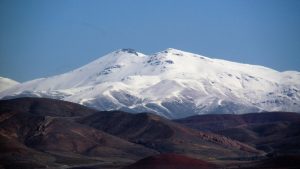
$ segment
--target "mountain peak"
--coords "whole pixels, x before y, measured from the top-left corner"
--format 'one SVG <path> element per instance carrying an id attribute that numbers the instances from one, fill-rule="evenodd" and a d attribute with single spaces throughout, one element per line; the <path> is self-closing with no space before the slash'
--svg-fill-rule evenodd
<path id="1" fill-rule="evenodd" d="M 184 51 L 173 48 L 168 48 L 164 50 L 163 49 L 162 53 L 174 53 L 172 54 L 177 53 L 183 53 Z"/>
<path id="2" fill-rule="evenodd" d="M 152 112 L 168 118 L 178 118 L 196 114 L 219 113 L 245 113 L 263 111 L 300 111 L 300 92 L 299 77 L 297 72 L 287 72 L 283 73 L 271 70 L 261 66 L 249 65 L 218 59 L 212 59 L 199 55 L 171 48 L 165 50 L 152 55 L 146 55 L 137 52 L 133 49 L 120 49 L 114 52 L 108 54 L 82 67 L 70 72 L 60 75 L 52 77 L 30 81 L 13 87 L 0 93 L 0 98 L 32 96 L 37 97 L 46 97 L 55 98 L 78 103 L 102 110 L 122 110 L 132 112 Z"/>
<path id="3" fill-rule="evenodd" d="M 121 53 L 119 52 L 126 53 L 133 54 L 138 56 L 139 55 L 137 51 L 135 49 L 129 48 L 122 48 L 124 49 L 120 49 L 115 52 L 117 53 Z"/>
<path id="4" fill-rule="evenodd" d="M 0 77 L 0 91 L 3 91 L 18 84 L 20 83 L 18 82 L 8 78 Z"/>

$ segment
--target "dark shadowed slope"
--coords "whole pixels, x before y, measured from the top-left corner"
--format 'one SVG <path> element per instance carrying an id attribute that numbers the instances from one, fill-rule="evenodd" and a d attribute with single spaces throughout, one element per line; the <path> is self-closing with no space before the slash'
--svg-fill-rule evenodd
<path id="1" fill-rule="evenodd" d="M 86 164 L 105 164 L 105 166 L 114 165 L 123 165 L 147 156 L 157 154 L 157 152 L 139 145 L 135 144 L 111 135 L 104 132 L 75 122 L 74 119 L 79 116 L 95 113 L 95 111 L 76 104 L 48 99 L 41 99 L 25 98 L 12 100 L 0 101 L 0 132 L 1 150 L 0 157 L 1 165 L 7 168 L 45 168 L 47 165 L 58 169 L 64 166 L 74 166 Z"/>
<path id="2" fill-rule="evenodd" d="M 283 156 L 271 157 L 260 160 L 243 163 L 241 163 L 231 164 L 223 168 L 230 169 L 299 169 L 300 167 L 300 156 L 298 155 L 281 155 Z"/>
<path id="3" fill-rule="evenodd" d="M 249 146 L 239 142 L 226 138 L 226 137 L 210 133 L 201 132 L 188 128 L 156 115 L 147 113 L 133 114 L 115 111 L 113 112 L 107 112 L 97 113 L 79 120 L 80 124 L 81 123 L 120 137 L 134 143 L 137 143 L 164 153 L 173 153 L 182 154 L 205 159 L 213 159 L 227 157 L 241 157 L 258 155 L 260 152 Z"/>
<path id="4" fill-rule="evenodd" d="M 181 155 L 173 154 L 161 154 L 159 155 L 153 156 L 142 159 L 131 165 L 124 168 L 122 169 L 216 169 L 217 167 L 216 165 L 209 163 L 205 161 Z"/>
<path id="5" fill-rule="evenodd" d="M 299 169 L 300 167 L 300 155 L 297 156 L 293 155 L 288 155 L 286 156 L 280 156 L 267 159 L 259 161 L 259 162 L 252 164 L 252 167 L 244 167 L 250 169 Z"/>
<path id="6" fill-rule="evenodd" d="M 221 115 L 203 115 L 195 116 L 177 120 L 175 121 L 177 122 L 193 128 L 197 129 L 201 131 L 209 131 L 226 136 L 257 147 L 257 148 L 269 153 L 284 154 L 300 154 L 300 113 L 276 112 L 270 112 L 268 113 L 257 113 L 241 115 L 231 115 L 227 114 Z"/>
<path id="7" fill-rule="evenodd" d="M 0 100 L 0 113 L 1 117 L 0 120 L 6 119 L 5 118 L 6 114 L 10 115 L 18 113 L 24 113 L 24 112 L 32 114 L 38 116 L 36 115 L 46 116 L 65 117 L 84 116 L 92 114 L 96 112 L 96 110 L 82 106 L 78 104 L 69 102 L 52 99 L 40 98 L 16 98 L 18 99 L 6 100 Z"/>

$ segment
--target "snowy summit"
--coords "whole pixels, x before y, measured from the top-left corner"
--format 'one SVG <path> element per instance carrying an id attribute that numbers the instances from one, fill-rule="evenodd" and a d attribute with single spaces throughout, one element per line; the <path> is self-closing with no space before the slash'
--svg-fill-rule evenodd
<path id="1" fill-rule="evenodd" d="M 101 110 L 120 110 L 132 112 L 152 112 L 165 117 L 174 119 L 198 114 L 219 113 L 244 113 L 266 111 L 289 111 L 300 112 L 300 72 L 293 71 L 279 72 L 275 70 L 261 66 L 237 63 L 218 59 L 214 59 L 191 53 L 170 48 L 166 50 L 151 55 L 147 55 L 137 52 L 132 49 L 122 49 L 108 54 L 84 66 L 69 72 L 56 76 L 29 81 L 13 87 L 1 92 L 0 97 L 3 99 L 27 96 L 34 97 L 43 97 L 54 98 L 78 103 Z"/>
<path id="2" fill-rule="evenodd" d="M 2 77 L 0 77 L 0 92 L 12 87 L 18 84 L 20 83 L 16 81 L 14 81 L 14 80 Z"/>

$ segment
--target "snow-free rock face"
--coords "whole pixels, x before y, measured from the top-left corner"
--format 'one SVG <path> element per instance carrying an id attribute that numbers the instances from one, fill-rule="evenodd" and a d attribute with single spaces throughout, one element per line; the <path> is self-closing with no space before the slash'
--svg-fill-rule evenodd
<path id="1" fill-rule="evenodd" d="M 0 77 L 0 92 L 5 90 L 18 84 L 19 84 L 19 83 L 11 79 L 6 78 L 2 77 Z"/>
<path id="2" fill-rule="evenodd" d="M 106 55 L 82 67 L 67 73 L 47 78 L 36 79 L 16 86 L 0 93 L 0 98 L 5 99 L 15 97 L 29 96 L 36 97 L 49 97 L 78 103 L 102 110 L 120 110 L 132 112 L 152 112 L 168 118 L 180 118 L 197 114 L 220 113 L 237 113 L 237 114 L 262 111 L 289 111 L 300 112 L 300 72 L 292 71 L 280 72 L 261 66 L 243 64 L 216 59 L 209 58 L 199 55 L 174 49 L 168 49 L 152 55 L 145 55 L 130 49 L 122 49 Z"/>

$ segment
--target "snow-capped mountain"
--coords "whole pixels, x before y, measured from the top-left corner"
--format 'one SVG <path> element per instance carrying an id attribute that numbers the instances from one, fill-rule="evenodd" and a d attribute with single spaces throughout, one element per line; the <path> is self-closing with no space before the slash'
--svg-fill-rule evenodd
<path id="1" fill-rule="evenodd" d="M 132 112 L 152 112 L 168 118 L 179 118 L 197 114 L 214 113 L 245 113 L 263 111 L 289 111 L 300 112 L 300 72 L 292 71 L 280 72 L 262 66 L 243 64 L 217 59 L 210 58 L 195 54 L 173 49 L 168 49 L 152 55 L 146 55 L 135 51 L 131 49 L 123 49 L 110 53 L 84 66 L 72 71 L 59 75 L 47 78 L 36 79 L 13 87 L 0 93 L 2 99 L 25 96 L 54 98 L 78 103 L 102 110 L 115 110 L 117 109 Z"/>
<path id="2" fill-rule="evenodd" d="M 12 87 L 18 84 L 20 83 L 18 82 L 8 78 L 0 77 L 0 92 Z"/>

